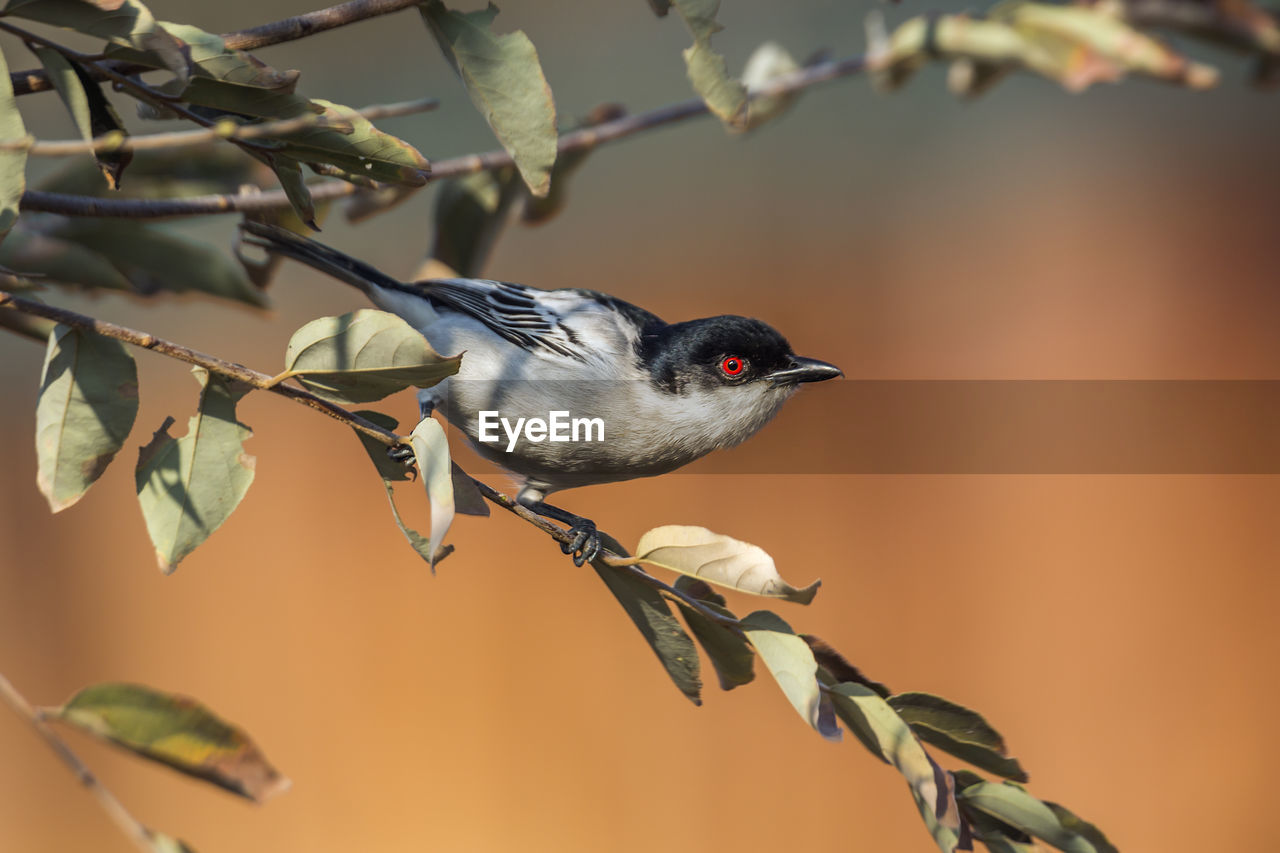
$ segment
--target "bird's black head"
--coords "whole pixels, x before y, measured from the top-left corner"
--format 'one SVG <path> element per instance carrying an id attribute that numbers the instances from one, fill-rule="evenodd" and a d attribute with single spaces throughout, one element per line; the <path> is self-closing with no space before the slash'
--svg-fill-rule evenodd
<path id="1" fill-rule="evenodd" d="M 639 342 L 640 358 L 656 385 L 672 393 L 681 393 L 691 386 L 705 388 L 741 385 L 755 381 L 765 381 L 773 385 L 793 386 L 801 382 L 818 381 L 842 375 L 842 371 L 832 365 L 794 355 L 790 344 L 777 330 L 756 319 L 729 315 L 669 325 L 642 336 Z"/>

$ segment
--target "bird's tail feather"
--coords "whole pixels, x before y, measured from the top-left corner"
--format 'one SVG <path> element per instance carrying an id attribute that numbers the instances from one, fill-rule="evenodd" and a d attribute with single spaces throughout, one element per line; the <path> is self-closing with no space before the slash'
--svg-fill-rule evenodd
<path id="1" fill-rule="evenodd" d="M 374 288 L 402 289 L 402 283 L 371 266 L 355 258 L 281 227 L 253 221 L 245 221 L 240 227 L 251 237 L 245 238 L 246 243 L 260 247 L 271 253 L 289 257 L 351 285 L 372 297 Z"/>

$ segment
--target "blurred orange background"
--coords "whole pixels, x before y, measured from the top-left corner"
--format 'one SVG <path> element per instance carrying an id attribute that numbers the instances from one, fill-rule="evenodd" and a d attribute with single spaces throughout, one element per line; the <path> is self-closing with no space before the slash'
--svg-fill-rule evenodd
<path id="1" fill-rule="evenodd" d="M 454 524 L 454 553 L 433 577 L 396 531 L 367 458 L 347 429 L 271 395 L 251 395 L 239 408 L 258 459 L 256 483 L 232 519 L 169 578 L 157 572 L 132 488 L 133 451 L 168 414 L 184 425 L 197 396 L 185 365 L 139 354 L 142 407 L 130 445 L 82 503 L 54 518 L 36 489 L 32 422 L 42 348 L 0 335 L 0 438 L 10 461 L 0 484 L 0 668 L 34 703 L 56 704 L 87 683 L 126 679 L 191 694 L 247 729 L 295 786 L 261 809 L 69 733 L 68 740 L 140 819 L 203 850 L 618 850 L 935 850 L 901 779 L 849 739 L 833 747 L 802 724 L 766 674 L 729 695 L 707 685 L 702 709 L 684 700 L 593 572 L 577 569 L 536 531 L 504 513 Z M 672 320 L 728 312 L 764 317 L 802 352 L 838 363 L 854 379 L 1280 379 L 1277 96 L 1249 91 L 1240 59 L 1195 47 L 1227 71 L 1221 90 L 1199 95 L 1136 81 L 1070 96 L 1044 81 L 1015 77 L 975 104 L 954 103 L 937 68 L 889 98 L 855 78 L 809 92 L 784 120 L 738 140 L 707 119 L 639 136 L 595 153 L 574 182 L 567 210 L 546 227 L 508 231 L 486 274 L 540 286 L 604 289 Z M 1123 851 L 1259 849 L 1270 830 L 1270 780 L 1280 744 L 1275 724 L 1280 480 L 1274 476 L 675 476 L 568 492 L 560 501 L 628 544 L 659 523 L 699 524 L 764 546 L 792 582 L 825 581 L 813 605 L 771 607 L 895 689 L 936 692 L 987 714 L 1031 774 L 1031 790 L 1096 822 Z M 495 146 L 415 15 L 404 12 L 259 53 L 267 62 L 304 70 L 300 92 L 353 105 L 439 95 L 439 112 L 384 123 L 436 159 Z M 524 28 L 535 42 L 565 119 L 612 100 L 639 111 L 690 96 L 679 55 L 688 33 L 634 2 L 504 5 L 498 29 Z M 353 291 L 290 265 L 271 288 L 275 309 L 262 314 L 197 299 L 55 298 L 57 302 L 273 372 L 292 330 L 313 317 L 362 307 Z M 129 850 L 131 846 L 21 720 L 0 710 L 0 851 Z M 862 50 L 860 6 L 728 1 L 716 43 L 736 69 L 768 37 L 802 57 L 823 46 L 842 56 Z M 396 274 L 414 269 L 429 241 L 429 192 L 358 228 L 331 216 L 323 238 Z M 223 32 L 304 11 L 309 3 L 156 3 L 156 16 Z M 21 99 L 38 137 L 74 135 L 54 96 Z M 826 385 L 807 388 L 779 418 L 793 430 L 821 412 Z M 181 231 L 228 246 L 232 219 L 180 223 Z M 404 422 L 415 410 L 410 394 L 386 405 Z M 4 41 L 11 68 L 30 66 L 19 44 Z M 762 603 L 731 595 L 739 614 Z"/>

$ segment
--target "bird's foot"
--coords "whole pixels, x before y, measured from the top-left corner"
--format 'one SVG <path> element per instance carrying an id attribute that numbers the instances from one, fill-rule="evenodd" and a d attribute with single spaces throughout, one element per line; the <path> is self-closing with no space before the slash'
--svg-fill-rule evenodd
<path id="1" fill-rule="evenodd" d="M 575 566 L 580 567 L 586 562 L 593 560 L 597 557 L 601 549 L 601 540 L 595 524 L 591 520 L 580 517 L 569 527 L 568 532 L 571 538 L 568 542 L 561 543 L 562 553 L 571 554 Z"/>
<path id="2" fill-rule="evenodd" d="M 416 464 L 416 457 L 413 449 L 410 445 L 404 444 L 388 447 L 387 451 L 387 455 L 392 461 L 403 465 L 407 468 L 413 468 Z"/>

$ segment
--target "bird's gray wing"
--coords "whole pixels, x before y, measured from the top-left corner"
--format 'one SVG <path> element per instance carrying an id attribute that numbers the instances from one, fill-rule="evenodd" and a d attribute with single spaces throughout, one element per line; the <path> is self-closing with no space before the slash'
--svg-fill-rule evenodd
<path id="1" fill-rule="evenodd" d="M 455 279 L 433 279 L 415 283 L 432 301 L 443 307 L 472 317 L 506 340 L 530 350 L 541 348 L 559 355 L 585 361 L 588 353 L 578 336 L 567 326 L 561 313 L 543 302 L 554 293 L 563 300 L 564 292 L 543 291 L 516 284 L 488 280 L 459 278 Z"/>

